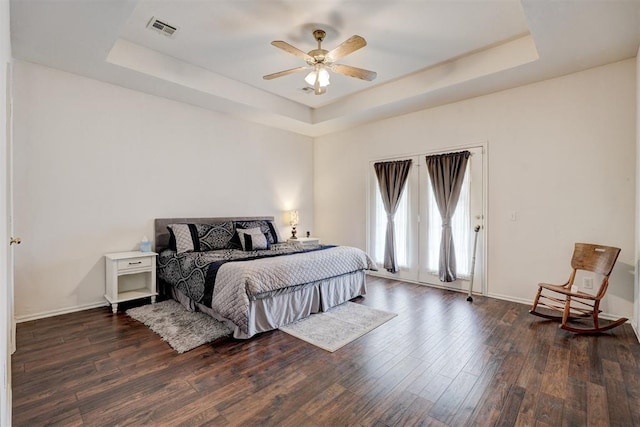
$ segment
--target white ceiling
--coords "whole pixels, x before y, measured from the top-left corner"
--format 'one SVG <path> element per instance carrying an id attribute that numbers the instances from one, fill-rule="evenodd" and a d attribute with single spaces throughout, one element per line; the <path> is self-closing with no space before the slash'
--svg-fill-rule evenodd
<path id="1" fill-rule="evenodd" d="M 125 1 L 121 0 L 11 0 L 12 56 L 130 88 L 230 114 L 249 120 L 312 136 L 326 134 L 371 121 L 545 79 L 636 56 L 640 40 L 640 0 L 622 0 L 423 0 L 317 0 L 198 0 Z M 266 81 L 261 76 L 306 64 L 302 60 L 270 45 L 271 40 L 284 40 L 306 52 L 317 47 L 311 31 L 318 27 L 328 32 L 322 47 L 329 51 L 354 34 L 364 37 L 369 45 L 337 62 L 376 71 L 379 77 L 371 82 L 334 74 L 327 93 L 319 96 L 303 92 L 305 72 Z M 145 27 L 152 16 L 179 28 L 171 39 Z"/>

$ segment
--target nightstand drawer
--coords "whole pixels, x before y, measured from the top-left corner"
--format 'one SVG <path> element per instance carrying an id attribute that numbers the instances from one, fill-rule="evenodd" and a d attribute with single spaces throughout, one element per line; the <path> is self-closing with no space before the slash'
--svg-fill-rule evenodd
<path id="1" fill-rule="evenodd" d="M 147 267 L 151 267 L 152 263 L 152 259 L 149 257 L 144 257 L 142 258 L 138 258 L 122 259 L 117 261 L 117 268 L 119 272 Z"/>

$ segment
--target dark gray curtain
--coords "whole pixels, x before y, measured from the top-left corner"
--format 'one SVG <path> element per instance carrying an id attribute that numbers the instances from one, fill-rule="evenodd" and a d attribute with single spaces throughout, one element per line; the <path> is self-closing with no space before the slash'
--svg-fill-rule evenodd
<path id="1" fill-rule="evenodd" d="M 443 282 L 454 282 L 457 278 L 455 251 L 450 221 L 455 211 L 459 198 L 470 153 L 469 151 L 429 156 L 425 158 L 437 206 L 442 218 L 442 231 L 439 264 L 439 279 Z"/>
<path id="2" fill-rule="evenodd" d="M 387 216 L 387 225 L 385 242 L 384 263 L 384 268 L 391 273 L 397 272 L 398 268 L 396 258 L 394 228 L 394 219 L 402 192 L 406 183 L 412 161 L 410 160 L 402 160 L 404 161 L 381 162 L 375 163 L 374 166 L 379 186 L 380 192 Z"/>

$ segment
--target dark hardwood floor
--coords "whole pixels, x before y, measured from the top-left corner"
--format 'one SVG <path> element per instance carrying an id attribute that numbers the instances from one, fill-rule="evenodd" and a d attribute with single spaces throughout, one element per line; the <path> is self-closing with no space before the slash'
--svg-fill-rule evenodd
<path id="1" fill-rule="evenodd" d="M 13 356 L 13 425 L 280 425 L 284 426 L 349 425 L 376 426 L 409 425 L 461 426 L 465 425 L 618 426 L 640 426 L 640 345 L 628 323 L 600 336 L 575 336 L 558 328 L 557 324 L 527 314 L 528 306 L 477 296 L 471 304 L 465 300 L 467 295 L 394 281 L 369 278 L 369 295 L 354 301 L 398 313 L 396 318 L 332 354 L 276 330 L 244 341 L 224 339 L 180 355 L 146 327 L 121 312 L 113 316 L 108 307 L 19 324 L 17 331 L 18 350 Z"/>

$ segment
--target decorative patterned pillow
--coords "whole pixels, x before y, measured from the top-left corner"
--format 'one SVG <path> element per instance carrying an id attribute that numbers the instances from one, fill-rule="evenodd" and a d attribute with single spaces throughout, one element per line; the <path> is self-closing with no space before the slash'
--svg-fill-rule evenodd
<path id="1" fill-rule="evenodd" d="M 270 244 L 269 244 L 267 236 L 262 232 L 261 228 L 257 227 L 256 228 L 244 229 L 238 228 L 237 231 L 242 248 L 245 251 L 251 251 L 263 249 L 268 249 Z"/>
<path id="2" fill-rule="evenodd" d="M 171 235 L 171 241 L 175 243 L 175 249 L 177 253 L 189 252 L 196 250 L 194 245 L 194 241 L 197 241 L 197 233 L 194 240 L 195 227 L 189 227 L 193 224 L 171 224 L 167 226 L 167 227 Z"/>
<path id="3" fill-rule="evenodd" d="M 279 243 L 278 234 L 276 229 L 272 221 L 264 220 L 253 220 L 249 221 L 235 221 L 236 230 L 239 229 L 249 229 L 258 227 L 264 235 L 266 235 L 269 244 Z M 241 242 L 235 241 L 238 246 Z"/>
<path id="4" fill-rule="evenodd" d="M 179 253 L 194 251 L 199 252 L 228 248 L 231 240 L 234 236 L 235 231 L 233 222 L 229 221 L 224 223 L 214 224 L 171 224 L 167 226 L 170 233 L 170 240 L 169 247 Z"/>
<path id="5" fill-rule="evenodd" d="M 207 251 L 228 248 L 230 241 L 234 237 L 235 229 L 232 220 L 217 224 L 195 224 L 199 243 L 199 251 Z"/>

